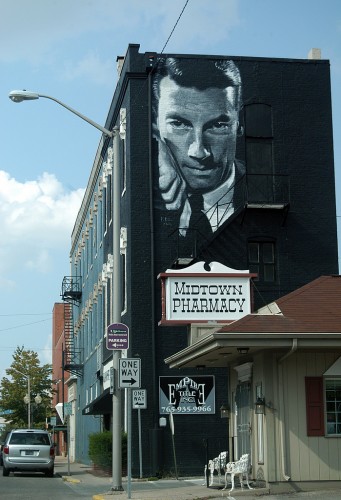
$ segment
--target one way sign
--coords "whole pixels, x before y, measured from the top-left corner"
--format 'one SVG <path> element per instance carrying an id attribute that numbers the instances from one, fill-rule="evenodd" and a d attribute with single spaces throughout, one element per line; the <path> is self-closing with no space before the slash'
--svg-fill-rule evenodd
<path id="1" fill-rule="evenodd" d="M 141 359 L 137 358 L 119 358 L 119 375 L 118 388 L 141 388 L 141 372 L 140 368 L 141 364 Z"/>
<path id="2" fill-rule="evenodd" d="M 146 409 L 147 407 L 147 393 L 146 389 L 137 389 L 132 391 L 132 408 L 135 409 Z"/>

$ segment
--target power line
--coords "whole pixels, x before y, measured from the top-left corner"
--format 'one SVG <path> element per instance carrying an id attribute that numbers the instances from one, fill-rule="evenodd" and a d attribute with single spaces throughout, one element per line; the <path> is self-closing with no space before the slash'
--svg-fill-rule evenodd
<path id="1" fill-rule="evenodd" d="M 47 319 L 46 319 L 34 322 L 23 324 L 15 326 L 2 329 L 0 329 L 0 332 L 2 332 L 19 328 L 36 324 L 46 322 L 52 320 L 49 318 Z"/>
<path id="2" fill-rule="evenodd" d="M 189 0 L 186 0 L 185 4 L 175 24 L 172 29 L 170 34 L 162 50 L 161 49 L 161 54 L 163 53 L 169 41 L 172 36 L 174 31 L 175 31 L 176 27 L 180 20 L 180 19 L 182 16 L 188 3 L 189 3 Z"/>
<path id="3" fill-rule="evenodd" d="M 4 314 L 0 314 L 0 317 L 9 317 L 26 316 L 41 316 L 50 315 L 51 317 L 52 313 L 50 312 L 48 313 L 22 313 Z"/>

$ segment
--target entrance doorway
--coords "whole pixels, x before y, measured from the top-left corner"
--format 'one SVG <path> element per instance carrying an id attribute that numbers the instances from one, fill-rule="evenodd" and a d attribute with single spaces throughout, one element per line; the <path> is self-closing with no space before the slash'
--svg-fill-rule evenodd
<path id="1" fill-rule="evenodd" d="M 237 460 L 244 454 L 249 454 L 251 457 L 251 425 L 250 421 L 251 413 L 251 383 L 248 381 L 239 383 L 236 388 L 235 398 L 236 418 L 236 428 L 237 434 L 236 438 L 235 460 Z"/>

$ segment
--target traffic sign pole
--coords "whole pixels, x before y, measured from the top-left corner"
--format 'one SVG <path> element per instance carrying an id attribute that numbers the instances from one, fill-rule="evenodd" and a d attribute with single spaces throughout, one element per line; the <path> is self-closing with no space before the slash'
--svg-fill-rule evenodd
<path id="1" fill-rule="evenodd" d="M 142 446 L 141 427 L 141 410 L 142 409 L 138 408 L 138 425 L 139 443 L 139 454 L 140 472 L 140 477 L 142 480 L 143 475 L 142 470 Z"/>
<path id="2" fill-rule="evenodd" d="M 147 393 L 146 389 L 137 389 L 132 391 L 132 408 L 138 410 L 138 424 L 139 446 L 139 454 L 140 474 L 140 478 L 144 477 L 143 476 L 142 466 L 143 462 L 142 457 L 142 444 L 141 413 L 141 409 L 147 409 Z"/>
<path id="3" fill-rule="evenodd" d="M 131 499 L 131 463 L 132 459 L 131 455 L 132 445 L 132 439 L 131 434 L 132 422 L 131 399 L 131 390 L 129 387 L 126 392 L 127 398 L 127 477 L 128 481 L 127 482 L 127 489 L 128 499 Z"/>

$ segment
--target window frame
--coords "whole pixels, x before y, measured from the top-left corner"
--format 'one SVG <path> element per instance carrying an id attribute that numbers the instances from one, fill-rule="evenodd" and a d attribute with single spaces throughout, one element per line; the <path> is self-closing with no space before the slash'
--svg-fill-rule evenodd
<path id="1" fill-rule="evenodd" d="M 260 283 L 265 284 L 272 284 L 277 282 L 277 269 L 276 246 L 276 241 L 273 239 L 268 239 L 250 238 L 247 243 L 247 254 L 248 268 L 250 272 L 254 272 L 258 275 L 254 280 Z M 268 262 L 264 260 L 264 247 L 267 243 L 272 245 L 273 262 Z M 250 247 L 253 243 L 257 245 L 258 261 L 250 261 Z M 264 278 L 266 274 L 264 270 L 271 266 L 272 268 L 273 279 L 269 280 Z"/>
<path id="2" fill-rule="evenodd" d="M 329 376 L 327 377 L 323 377 L 323 387 L 324 409 L 324 413 L 325 435 L 327 437 L 337 437 L 337 438 L 341 437 L 341 397 L 339 403 L 339 409 L 338 413 L 340 414 L 340 419 L 338 424 L 337 417 L 335 418 L 336 426 L 339 425 L 340 429 L 340 433 L 334 433 L 328 432 L 328 413 L 332 413 L 327 408 L 328 404 L 327 395 L 327 382 L 339 382 L 339 390 L 341 394 L 341 377 L 335 376 L 331 377 Z"/>

